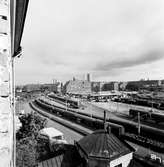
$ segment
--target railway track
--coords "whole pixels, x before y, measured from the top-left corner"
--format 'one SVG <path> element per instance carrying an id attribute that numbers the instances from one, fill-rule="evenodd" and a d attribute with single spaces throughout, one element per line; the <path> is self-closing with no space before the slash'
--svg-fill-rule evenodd
<path id="1" fill-rule="evenodd" d="M 113 118 L 109 118 L 107 121 L 114 124 L 118 124 L 124 126 L 126 131 L 130 130 L 131 127 L 133 132 L 135 130 L 137 134 L 138 125 L 139 124 L 131 120 L 126 121 L 128 120 L 118 117 L 111 117 Z M 75 115 L 80 117 L 81 115 L 86 116 L 86 120 L 88 116 L 90 118 L 92 119 L 99 120 L 103 121 L 105 119 L 101 116 L 99 116 L 96 114 L 86 113 L 77 111 L 77 110 L 70 108 L 68 108 L 67 111 L 71 113 L 73 113 L 77 114 Z M 163 135 L 160 137 L 164 137 L 164 129 L 160 129 L 158 125 L 157 127 L 156 124 L 154 128 L 154 126 L 147 125 L 144 123 L 145 124 L 141 124 L 141 128 L 144 132 L 144 130 L 150 130 L 151 128 L 151 131 L 156 132 Z M 49 102 L 41 100 L 38 99 L 37 102 L 41 103 L 39 104 L 44 104 L 51 108 L 56 110 L 60 110 L 61 112 L 65 110 L 65 107 L 58 106 L 55 104 L 56 105 L 50 104 L 49 103 Z"/>
<path id="2" fill-rule="evenodd" d="M 54 117 L 51 111 L 49 112 L 47 109 L 43 110 L 43 108 L 38 106 L 38 105 L 35 104 L 37 103 L 32 103 L 30 104 L 32 108 L 40 114 L 44 115 L 43 116 L 48 118 L 52 120 L 53 121 L 57 122 L 62 125 L 69 129 L 70 129 L 82 135 L 83 136 L 87 135 L 93 132 L 91 129 L 87 128 L 84 129 L 84 127 L 79 125 L 79 124 L 68 121 L 62 118 L 58 115 L 54 114 Z M 145 149 L 150 148 L 150 143 L 156 142 L 150 139 L 148 139 L 148 140 L 143 137 L 142 137 L 132 134 L 127 133 L 124 135 L 121 136 L 126 140 L 141 146 L 145 147 Z M 151 149 L 158 152 L 158 150 L 160 155 L 161 151 L 161 150 L 154 148 L 156 149 Z M 158 145 L 163 147 L 160 142 L 159 144 L 158 142 Z M 162 150 L 164 150 L 163 148 Z M 79 126 L 81 127 L 78 127 Z"/>
<path id="3" fill-rule="evenodd" d="M 114 113 L 107 110 L 106 110 L 108 115 L 109 113 L 114 114 L 117 118 L 110 119 L 111 123 L 113 121 L 120 120 L 120 122 L 125 122 L 129 121 L 130 125 L 131 123 L 132 125 L 137 127 L 138 126 L 137 119 L 131 118 L 130 119 L 129 115 L 122 113 Z M 148 121 L 150 122 L 148 122 L 144 120 L 141 120 L 141 125 L 144 129 L 145 128 L 151 127 L 154 132 L 156 130 L 160 132 L 164 131 L 164 125 L 160 124 L 157 124 L 153 122 Z M 57 104 L 59 100 L 54 98 L 50 98 L 48 99 L 54 102 L 57 102 Z M 103 120 L 103 117 L 97 116 L 97 118 L 95 113 L 94 116 L 95 114 L 95 118 Z M 73 111 L 73 112 L 77 112 L 78 111 L 71 108 L 69 109 Z M 93 107 L 97 107 L 100 108 L 103 112 L 104 108 L 96 106 Z M 92 114 L 85 114 L 87 115 L 91 117 L 92 117 Z M 63 103 L 63 108 L 65 104 L 65 103 L 61 102 Z M 89 104 L 92 105 L 94 104 Z M 119 123 L 118 121 L 117 123 Z"/>
<path id="4" fill-rule="evenodd" d="M 93 131 L 89 129 L 83 127 L 78 124 L 76 124 L 72 122 L 65 120 L 59 117 L 54 116 L 46 111 L 42 108 L 38 106 L 35 102 L 31 102 L 30 105 L 34 110 L 45 117 L 46 117 L 52 120 L 53 121 L 54 121 L 72 130 L 73 130 L 82 135 L 85 136 L 92 133 Z"/>
<path id="5" fill-rule="evenodd" d="M 142 119 L 140 120 L 141 124 L 152 127 L 159 129 L 164 130 L 164 124 L 157 124 L 152 120 L 146 120 Z M 122 113 L 116 113 L 116 115 L 122 118 L 127 120 L 128 121 L 132 121 L 133 120 L 136 124 L 138 121 L 137 117 L 134 118 L 130 117 L 129 116 L 129 115 Z"/>
<path id="6" fill-rule="evenodd" d="M 55 121 L 57 120 L 52 118 L 57 116 L 51 116 L 53 115 L 49 113 L 48 115 L 47 110 L 43 110 L 43 108 L 37 108 L 40 107 L 35 105 L 37 104 L 33 103 L 30 103 L 30 106 L 36 111 L 40 114 L 43 115 L 43 116 L 48 118 L 51 119 L 51 120 L 57 122 Z M 144 157 L 145 155 L 146 154 L 141 155 L 136 152 L 134 153 L 134 157 L 138 162 L 138 160 L 143 161 L 147 164 L 147 160 L 146 162 Z M 60 122 L 59 120 L 58 123 L 63 125 L 67 128 L 72 130 L 75 128 L 70 127 L 70 123 L 69 125 L 64 123 L 63 120 L 64 119 L 59 118 Z M 83 136 L 90 134 L 88 133 L 93 133 L 91 132 L 87 133 L 89 132 L 80 131 L 82 130 L 78 128 L 77 127 L 75 131 Z M 147 153 L 147 151 L 143 150 L 142 151 L 146 153 Z M 138 149 L 138 146 L 137 147 Z"/>

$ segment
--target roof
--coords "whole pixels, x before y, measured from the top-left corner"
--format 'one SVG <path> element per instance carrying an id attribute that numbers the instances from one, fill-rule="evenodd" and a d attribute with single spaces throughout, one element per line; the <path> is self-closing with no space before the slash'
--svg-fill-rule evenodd
<path id="1" fill-rule="evenodd" d="M 20 45 L 23 32 L 25 21 L 27 10 L 29 0 L 12 0 L 11 3 L 11 27 L 12 39 L 12 43 L 14 43 L 13 49 L 12 51 L 13 57 L 17 56 L 21 51 L 21 47 Z"/>
<path id="2" fill-rule="evenodd" d="M 56 129 L 51 127 L 47 128 L 45 128 L 40 131 L 41 134 L 45 134 L 49 136 L 50 138 L 56 136 L 62 136 L 63 134 L 63 133 Z"/>
<path id="3" fill-rule="evenodd" d="M 82 162 L 82 160 L 75 146 L 73 145 L 67 145 L 66 151 L 63 153 L 59 155 L 55 156 L 52 159 L 52 157 L 39 163 L 38 162 L 38 167 L 79 167 Z"/>
<path id="4" fill-rule="evenodd" d="M 91 94 L 91 96 L 110 96 L 117 95 L 121 95 L 121 93 L 117 91 L 113 92 L 109 91 L 103 91 L 99 92 L 95 94 Z"/>
<path id="5" fill-rule="evenodd" d="M 89 158 L 97 158 L 111 160 L 116 158 L 134 151 L 134 149 L 123 140 L 120 139 L 115 136 L 111 133 L 109 133 L 104 130 L 98 130 L 91 134 L 81 139 L 81 140 L 77 142 L 77 147 L 79 147 L 88 157 Z"/>
<path id="6" fill-rule="evenodd" d="M 83 160 L 80 156 L 78 152 L 77 147 L 76 147 L 73 145 L 69 145 L 65 153 L 59 154 L 61 155 L 56 155 L 52 158 L 53 157 L 50 157 L 47 159 L 43 161 L 38 163 L 38 167 L 80 167 L 78 166 L 82 165 Z M 134 159 L 132 159 L 128 167 L 142 167 L 146 166 L 143 164 L 142 166 L 142 162 L 137 160 L 136 158 Z"/>
<path id="7" fill-rule="evenodd" d="M 63 154 L 58 156 L 57 156 L 47 160 L 43 161 L 38 164 L 38 167 L 61 167 L 61 166 L 63 159 Z"/>

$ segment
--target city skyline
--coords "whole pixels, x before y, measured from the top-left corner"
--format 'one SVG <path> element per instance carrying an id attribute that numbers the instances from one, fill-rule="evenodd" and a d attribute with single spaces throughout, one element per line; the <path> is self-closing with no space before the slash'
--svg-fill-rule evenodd
<path id="1" fill-rule="evenodd" d="M 42 83 L 50 82 L 54 78 L 63 82 L 70 80 L 74 76 L 78 78 L 83 79 L 86 73 L 90 73 L 94 81 L 121 81 L 138 80 L 142 78 L 157 79 L 163 79 L 164 70 L 163 66 L 164 60 L 164 51 L 163 47 L 164 37 L 164 1 L 160 0 L 158 2 L 154 0 L 138 0 L 134 1 L 126 0 L 117 2 L 113 0 L 109 2 L 105 0 L 102 2 L 93 0 L 89 1 L 86 0 L 78 2 L 74 0 L 68 1 L 64 0 L 60 1 L 41 1 L 30 1 L 27 15 L 26 24 L 22 41 L 23 53 L 21 58 L 15 60 L 16 76 L 16 84 L 36 83 L 40 82 Z"/>

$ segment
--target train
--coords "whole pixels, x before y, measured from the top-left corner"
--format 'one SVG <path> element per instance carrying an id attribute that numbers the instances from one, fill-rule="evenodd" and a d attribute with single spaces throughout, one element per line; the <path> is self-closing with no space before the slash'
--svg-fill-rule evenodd
<path id="1" fill-rule="evenodd" d="M 37 103 L 43 107 L 48 108 L 51 112 L 55 112 L 61 115 L 66 116 L 70 119 L 75 119 L 75 117 L 80 117 L 87 120 L 83 120 L 83 123 L 84 121 L 86 125 L 91 123 L 90 122 L 95 122 L 90 124 L 94 127 L 97 127 L 100 123 L 99 124 L 99 120 L 103 122 L 104 118 L 100 116 L 88 113 L 81 112 L 77 112 L 76 110 L 68 108 L 67 113 L 63 110 L 64 108 L 51 105 L 47 103 L 40 99 L 36 100 L 36 104 Z M 154 139 L 161 140 L 163 140 L 164 135 L 164 131 L 163 131 L 159 129 L 148 126 L 142 125 L 141 128 L 141 134 L 145 136 L 148 136 Z M 126 132 L 128 132 L 137 134 L 138 132 L 138 125 L 136 122 L 130 123 L 126 120 L 118 120 L 109 118 L 107 121 L 108 122 L 123 126 Z M 156 134 L 158 135 L 153 135 Z"/>
<path id="2" fill-rule="evenodd" d="M 113 101 L 118 102 L 129 104 L 139 105 L 141 106 L 150 107 L 161 110 L 164 110 L 164 102 L 160 100 L 161 101 L 157 100 L 148 99 L 140 98 L 114 98 Z"/>
<path id="3" fill-rule="evenodd" d="M 104 126 L 104 121 L 103 119 L 99 119 L 95 116 L 91 114 L 80 112 L 74 111 L 76 110 L 68 109 L 66 113 L 63 109 L 65 109 L 64 108 L 51 105 L 42 101 L 41 99 L 37 99 L 36 101 L 35 99 L 35 103 L 42 107 L 42 108 L 47 109 L 52 113 L 70 120 L 73 121 L 79 122 L 79 123 L 84 125 L 85 126 L 92 128 L 94 130 L 98 129 L 102 129 Z M 111 130 L 114 134 L 118 136 L 124 134 L 124 127 L 120 125 L 113 123 L 109 123 Z"/>
<path id="4" fill-rule="evenodd" d="M 59 96 L 54 94 L 50 94 L 47 96 L 53 99 L 54 99 L 60 103 L 60 102 L 64 102 L 62 103 L 70 106 L 69 107 L 73 108 L 78 109 L 80 104 L 78 100 L 74 100 L 68 97 Z"/>
<path id="5" fill-rule="evenodd" d="M 138 136 L 142 137 L 146 139 L 146 141 L 150 141 L 151 142 L 146 144 L 148 145 L 155 150 L 160 151 L 164 151 L 163 147 L 164 147 L 163 139 L 164 137 L 164 130 L 159 129 L 155 128 L 149 126 L 141 125 L 141 131 L 140 135 L 138 135 L 138 130 L 137 123 L 129 123 L 129 122 L 125 120 L 125 121 L 120 120 L 108 119 L 107 122 L 108 124 L 111 128 L 111 132 L 118 136 L 123 136 L 125 139 L 129 139 L 129 135 L 128 137 L 127 134 L 130 134 L 134 136 Z M 66 111 L 61 107 L 54 106 L 49 104 L 41 99 L 37 99 L 36 101 L 35 99 L 35 103 L 42 108 L 47 109 L 45 110 L 53 114 L 63 117 L 72 121 L 78 122 L 83 125 L 92 128 L 93 130 L 96 129 L 102 129 L 104 126 L 104 121 L 103 117 L 86 113 L 78 112 L 74 111 L 76 110 L 69 109 Z M 134 137 L 130 139 L 133 140 L 135 140 L 144 146 L 144 142 L 143 141 L 138 139 L 138 137 Z M 160 146 L 159 144 L 160 142 Z"/>
<path id="6" fill-rule="evenodd" d="M 138 113 L 140 113 L 141 120 L 142 119 L 147 120 L 151 120 L 155 121 L 156 124 L 163 122 L 164 122 L 164 114 L 160 113 L 153 112 L 152 110 L 146 111 L 134 109 L 130 109 L 129 112 L 129 116 L 132 118 L 134 118 L 138 116 Z"/>

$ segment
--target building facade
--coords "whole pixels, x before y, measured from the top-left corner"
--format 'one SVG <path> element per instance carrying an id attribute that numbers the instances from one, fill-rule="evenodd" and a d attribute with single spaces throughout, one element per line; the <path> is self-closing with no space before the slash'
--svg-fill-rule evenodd
<path id="1" fill-rule="evenodd" d="M 85 80 L 72 80 L 68 82 L 66 86 L 66 93 L 71 94 L 91 94 L 91 82 L 89 82 Z"/>
<path id="2" fill-rule="evenodd" d="M 10 39 L 11 41 L 10 26 L 10 0 L 0 0 L 0 158 L 1 166 L 5 167 L 14 166 L 13 158 L 14 150 L 14 139 L 13 141 L 14 135 L 14 129 L 13 125 L 14 119 L 13 112 L 14 110 L 12 101 L 13 97 L 12 90 L 13 86 L 12 83 L 12 71 L 11 48 L 11 44 Z"/>
<path id="3" fill-rule="evenodd" d="M 15 167 L 16 148 L 15 145 L 16 141 L 15 140 L 15 114 L 14 105 L 15 99 L 14 70 L 14 61 L 13 57 L 15 57 L 20 51 L 20 43 L 22 35 L 27 8 L 28 0 L 0 0 L 0 162 L 1 162 L 0 166 L 5 167 Z"/>
<path id="4" fill-rule="evenodd" d="M 119 83 L 117 82 L 107 82 L 103 83 L 101 87 L 101 91 L 110 91 L 114 90 L 118 91 L 119 89 Z"/>

